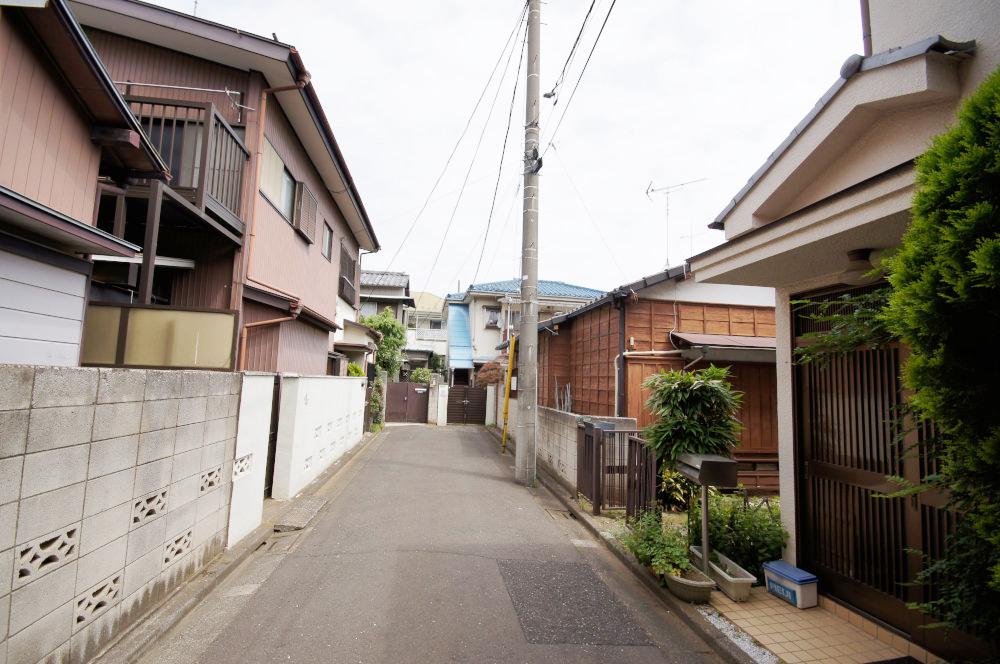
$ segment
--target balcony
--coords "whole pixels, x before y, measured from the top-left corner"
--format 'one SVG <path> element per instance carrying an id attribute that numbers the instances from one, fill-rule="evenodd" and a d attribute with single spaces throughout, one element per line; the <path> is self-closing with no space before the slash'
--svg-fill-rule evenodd
<path id="1" fill-rule="evenodd" d="M 105 366 L 139 368 L 233 370 L 236 327 L 236 312 L 221 310 L 205 310 L 170 307 L 100 303 L 91 303 L 87 306 L 81 348 L 81 364 L 85 366 Z"/>
<path id="2" fill-rule="evenodd" d="M 424 329 L 418 328 L 414 330 L 415 334 L 415 339 L 423 341 L 447 341 L 447 330 Z"/>
<path id="3" fill-rule="evenodd" d="M 241 202 L 244 190 L 244 179 L 250 154 L 237 130 L 230 126 L 212 103 L 127 96 L 126 99 L 143 129 L 170 169 L 171 177 L 170 187 L 200 210 L 207 212 L 242 234 Z"/>

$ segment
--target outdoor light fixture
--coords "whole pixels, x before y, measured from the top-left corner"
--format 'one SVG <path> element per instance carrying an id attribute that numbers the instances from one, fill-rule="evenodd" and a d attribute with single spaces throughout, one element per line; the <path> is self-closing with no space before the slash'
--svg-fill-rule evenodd
<path id="1" fill-rule="evenodd" d="M 858 286 L 871 284 L 878 281 L 879 276 L 870 274 L 873 270 L 873 265 L 870 259 L 872 253 L 871 249 L 865 248 L 863 249 L 857 249 L 847 252 L 847 256 L 849 261 L 847 268 L 839 276 L 840 281 L 845 284 Z"/>

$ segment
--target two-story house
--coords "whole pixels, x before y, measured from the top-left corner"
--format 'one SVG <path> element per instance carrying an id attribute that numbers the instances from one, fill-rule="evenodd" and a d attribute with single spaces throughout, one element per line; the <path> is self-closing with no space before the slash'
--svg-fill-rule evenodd
<path id="1" fill-rule="evenodd" d="M 362 270 L 361 275 L 360 310 L 362 316 L 371 316 L 381 312 L 387 308 L 391 310 L 396 320 L 401 323 L 405 323 L 407 309 L 415 307 L 415 302 L 410 293 L 410 278 L 408 274 L 400 272 L 374 271 Z"/>
<path id="2" fill-rule="evenodd" d="M 74 366 L 80 362 L 80 345 L 92 269 L 89 255 L 104 255 L 110 260 L 139 261 L 140 245 L 94 225 L 99 182 L 120 182 L 137 177 L 159 182 L 167 176 L 168 169 L 113 83 L 64 0 L 52 0 L 43 8 L 0 7 L 0 362 Z"/>
<path id="3" fill-rule="evenodd" d="M 134 257 L 96 251 L 80 361 L 91 365 L 232 368 L 326 374 L 331 340 L 342 336 L 344 321 L 357 319 L 358 252 L 378 250 L 378 241 L 307 70 L 295 47 L 174 11 L 130 0 L 82 0 L 69 3 L 104 69 L 170 173 L 166 180 L 138 176 L 102 179 L 92 210 L 92 226 L 137 247 Z"/>
<path id="4" fill-rule="evenodd" d="M 447 329 L 443 315 L 444 299 L 437 295 L 427 292 L 414 292 L 415 307 L 406 312 L 406 343 L 404 350 L 409 368 L 427 367 L 436 368 L 436 358 L 440 358 L 440 364 L 442 368 L 447 352 Z"/>
<path id="5" fill-rule="evenodd" d="M 467 385 L 472 383 L 476 368 L 501 356 L 498 347 L 516 333 L 520 320 L 520 282 L 516 279 L 502 281 L 473 284 L 464 292 L 448 294 L 444 308 L 448 343 L 448 363 L 451 384 Z M 568 313 L 603 295 L 603 291 L 569 284 L 560 281 L 538 280 L 539 320 Z"/>

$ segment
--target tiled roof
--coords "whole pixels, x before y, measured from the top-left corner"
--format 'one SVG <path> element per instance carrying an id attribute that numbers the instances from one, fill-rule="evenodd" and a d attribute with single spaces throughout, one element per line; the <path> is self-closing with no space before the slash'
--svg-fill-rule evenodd
<path id="1" fill-rule="evenodd" d="M 369 271 L 363 270 L 361 273 L 361 286 L 386 287 L 395 287 L 406 288 L 409 284 L 409 274 L 401 272 Z"/>
<path id="2" fill-rule="evenodd" d="M 566 297 L 588 299 L 596 298 L 604 295 L 603 291 L 565 283 L 560 281 L 539 280 L 538 287 L 539 295 L 545 297 Z M 500 281 L 474 284 L 468 288 L 468 292 L 509 293 L 519 293 L 521 285 L 520 280 L 512 279 Z M 463 298 L 464 293 L 454 293 L 448 295 L 447 300 L 459 300 Z"/>

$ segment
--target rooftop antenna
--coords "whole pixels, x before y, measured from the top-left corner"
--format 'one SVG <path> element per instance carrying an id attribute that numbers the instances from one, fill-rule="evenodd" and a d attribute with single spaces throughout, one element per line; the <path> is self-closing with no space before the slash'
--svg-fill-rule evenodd
<path id="1" fill-rule="evenodd" d="M 194 0 L 193 15 L 196 16 L 197 16 L 198 3 L 198 0 Z"/>
<path id="2" fill-rule="evenodd" d="M 669 205 L 670 194 L 679 189 L 688 185 L 708 180 L 706 177 L 693 180 L 654 188 L 652 179 L 649 183 L 645 192 L 648 199 L 652 202 L 652 194 L 659 194 L 663 196 L 664 206 L 665 245 L 664 250 L 666 257 L 666 267 L 670 268 L 669 245 L 669 214 L 670 210 Z"/>

